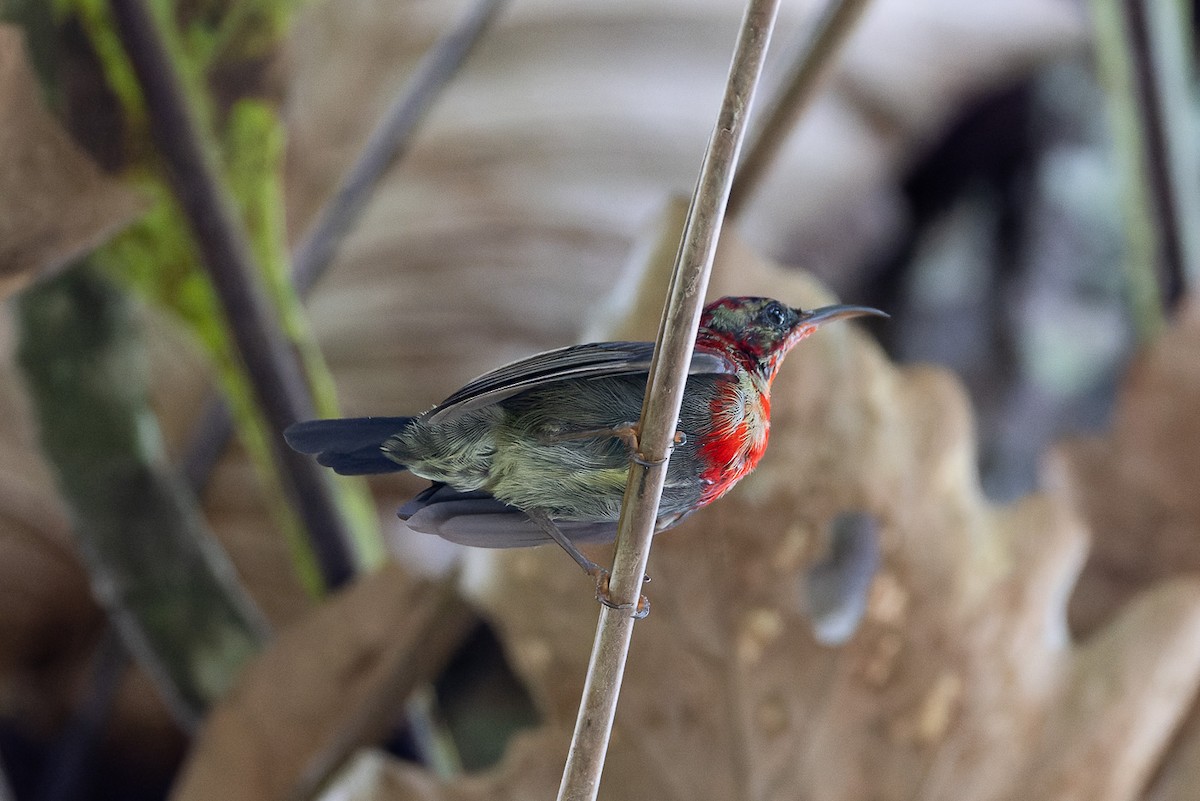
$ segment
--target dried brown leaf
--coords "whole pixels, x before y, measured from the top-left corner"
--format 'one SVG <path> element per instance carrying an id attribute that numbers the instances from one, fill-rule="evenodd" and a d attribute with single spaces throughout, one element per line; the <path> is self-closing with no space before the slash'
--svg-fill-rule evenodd
<path id="1" fill-rule="evenodd" d="M 1094 545 L 1071 607 L 1072 625 L 1086 633 L 1107 620 L 1130 596 L 1161 577 L 1200 570 L 1200 451 L 1200 349 L 1200 308 L 1193 301 L 1165 333 L 1138 356 L 1123 380 L 1111 430 L 1107 435 L 1069 442 L 1060 447 L 1048 465 L 1048 477 L 1063 488 L 1093 528 Z"/>
<path id="2" fill-rule="evenodd" d="M 379 736 L 399 712 L 399 705 L 417 682 L 434 676 L 447 652 L 458 640 L 465 618 L 448 585 L 414 581 L 393 564 L 357 582 L 285 630 L 246 669 L 231 692 L 209 716 L 171 797 L 176 801 L 285 799 L 304 787 L 312 788 L 353 749 L 372 736 Z"/>
<path id="3" fill-rule="evenodd" d="M 136 196 L 117 181 L 103 174 L 72 140 L 45 107 L 37 81 L 27 61 L 23 37 L 16 26 L 0 25 L 0 153 L 4 154 L 4 169 L 0 171 L 0 296 L 11 294 L 38 274 L 55 269 L 95 248 L 135 216 L 141 206 Z"/>
<path id="4" fill-rule="evenodd" d="M 1084 643 L 1072 644 L 1066 632 L 1065 603 L 1085 551 L 1085 528 L 1064 501 L 1043 494 L 1000 509 L 989 505 L 978 490 L 970 412 L 957 381 L 933 368 L 897 369 L 859 332 L 845 326 L 824 331 L 793 353 L 775 385 L 772 444 L 761 467 L 729 496 L 657 541 L 651 560 L 653 613 L 637 629 L 601 794 L 603 798 L 773 798 L 992 801 L 1122 801 L 1137 797 L 1200 681 L 1200 582 L 1179 579 L 1138 596 L 1112 624 Z M 520 739 L 494 773 L 437 785 L 420 771 L 398 767 L 361 799 L 521 799 L 553 795 L 575 713 L 597 612 L 585 582 L 553 548 L 494 554 L 494 569 L 476 591 L 544 711 L 545 726 Z M 818 646 L 800 609 L 798 584 L 813 537 L 843 509 L 867 509 L 881 520 L 884 558 L 861 629 L 845 648 Z M 777 271 L 728 241 L 723 249 L 715 292 L 732 283 L 742 291 L 771 293 L 807 305 L 822 301 L 821 292 L 799 274 Z"/>
<path id="5" fill-rule="evenodd" d="M 1070 606 L 1072 626 L 1086 633 L 1103 625 L 1132 597 L 1165 578 L 1200 574 L 1200 414 L 1200 307 L 1194 300 L 1183 308 L 1172 326 L 1140 354 L 1124 378 L 1111 430 L 1107 435 L 1065 443 L 1048 459 L 1046 475 L 1079 510 L 1093 532 L 1094 545 Z M 1200 709 L 1193 708 L 1176 747 L 1169 755 L 1153 798 L 1159 801 L 1181 801 L 1192 798 L 1200 781 Z"/>

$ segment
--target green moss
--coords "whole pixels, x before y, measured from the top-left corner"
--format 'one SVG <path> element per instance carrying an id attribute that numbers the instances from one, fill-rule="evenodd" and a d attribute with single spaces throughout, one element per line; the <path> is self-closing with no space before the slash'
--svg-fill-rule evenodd
<path id="1" fill-rule="evenodd" d="M 295 515 L 284 498 L 269 444 L 279 433 L 269 430 L 255 404 L 250 381 L 238 358 L 217 297 L 204 272 L 186 220 L 164 178 L 151 143 L 147 115 L 138 84 L 114 28 L 106 0 L 54 0 L 53 10 L 60 23 L 73 16 L 86 32 L 125 116 L 127 176 L 152 200 L 147 215 L 99 252 L 96 259 L 109 273 L 185 322 L 210 356 L 234 415 L 240 438 L 256 467 L 275 520 L 292 545 L 297 571 L 305 585 L 317 593 L 321 585 L 315 561 Z M 208 88 L 209 75 L 226 64 L 243 65 L 268 53 L 279 41 L 298 3 L 293 0 L 211 0 L 188 4 L 185 18 L 170 0 L 152 0 L 151 4 L 202 129 L 211 133 L 209 144 L 224 167 L 226 181 L 246 225 L 252 247 L 285 330 L 306 363 L 320 415 L 336 415 L 335 387 L 307 325 L 307 318 L 290 284 L 281 178 L 286 135 L 275 108 L 259 98 L 239 98 L 220 116 Z M 382 555 L 373 506 L 362 482 L 339 482 L 339 503 L 354 532 L 360 557 L 367 565 L 377 563 Z"/>

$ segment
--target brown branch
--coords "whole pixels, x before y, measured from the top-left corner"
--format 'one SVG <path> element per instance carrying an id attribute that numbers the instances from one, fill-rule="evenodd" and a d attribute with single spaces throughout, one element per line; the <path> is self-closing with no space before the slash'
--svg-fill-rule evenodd
<path id="1" fill-rule="evenodd" d="M 317 214 L 316 219 L 293 252 L 293 280 L 300 298 L 306 297 L 332 261 L 345 237 L 353 227 L 386 171 L 406 154 L 415 134 L 436 100 L 460 69 L 497 16 L 506 0 L 477 0 L 476 4 L 456 27 L 439 40 L 422 58 L 410 79 L 397 95 L 370 135 L 354 163 L 343 176 L 338 188 Z M 215 395 L 206 405 L 193 431 L 183 462 L 183 468 L 191 485 L 198 490 L 204 486 L 233 433 L 233 421 L 227 405 Z"/>
<path id="2" fill-rule="evenodd" d="M 630 610 L 638 603 L 698 325 L 737 159 L 780 0 L 748 0 L 718 118 L 702 164 L 671 281 L 651 367 L 639 430 L 641 459 L 631 463 L 619 526 L 610 589 L 615 603 L 629 605 L 625 609 L 602 608 L 576 724 L 558 795 L 559 801 L 596 799 L 634 623 Z"/>
<path id="3" fill-rule="evenodd" d="M 110 0 L 116 28 L 144 94 L 153 137 L 167 167 L 167 178 L 183 209 L 252 384 L 257 401 L 270 427 L 278 433 L 295 421 L 313 416 L 313 402 L 297 357 L 286 342 L 263 287 L 244 231 L 220 182 L 212 154 L 207 151 L 174 66 L 150 12 L 143 0 Z M 335 504 L 331 482 L 316 463 L 287 447 L 280 435 L 269 438 L 287 495 L 301 516 L 327 586 L 336 587 L 348 581 L 355 572 L 353 549 Z"/>
<path id="4" fill-rule="evenodd" d="M 814 95 L 822 77 L 870 0 L 830 0 L 794 61 L 781 89 L 767 105 L 770 110 L 765 121 L 755 136 L 735 177 L 728 204 L 729 217 L 737 218 L 759 186 L 768 169 Z"/>

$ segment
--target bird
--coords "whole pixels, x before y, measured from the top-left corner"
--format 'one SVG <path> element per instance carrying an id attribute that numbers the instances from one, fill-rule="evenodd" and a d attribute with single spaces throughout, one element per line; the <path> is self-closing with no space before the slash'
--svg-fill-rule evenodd
<path id="1" fill-rule="evenodd" d="M 504 365 L 473 380 L 432 408 L 416 416 L 307 420 L 283 431 L 288 445 L 344 476 L 407 471 L 432 483 L 397 511 L 410 529 L 470 546 L 507 549 L 556 542 L 597 582 L 597 597 L 607 604 L 607 572 L 577 549 L 580 544 L 611 541 L 615 536 L 631 459 L 638 459 L 637 428 L 654 347 L 651 342 L 597 342 L 554 349 Z M 805 311 L 771 298 L 742 296 L 717 298 L 702 310 L 656 523 L 658 533 L 723 496 L 755 468 L 766 450 L 770 427 L 771 385 L 788 351 L 828 322 L 866 315 L 887 316 L 884 312 L 866 306 L 834 305 Z"/>

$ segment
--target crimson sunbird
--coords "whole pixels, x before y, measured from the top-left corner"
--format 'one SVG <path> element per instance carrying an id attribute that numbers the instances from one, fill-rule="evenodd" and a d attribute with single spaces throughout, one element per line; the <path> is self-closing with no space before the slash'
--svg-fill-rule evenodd
<path id="1" fill-rule="evenodd" d="M 534 355 L 480 376 L 428 411 L 412 417 L 371 417 L 300 422 L 283 432 L 289 444 L 298 451 L 317 455 L 318 462 L 348 476 L 407 470 L 434 483 L 398 510 L 410 528 L 467 545 L 502 548 L 557 542 L 599 583 L 607 573 L 577 550 L 576 544 L 614 539 L 631 457 L 636 459 L 636 422 L 640 415 L 653 348 L 650 342 L 604 342 L 571 346 Z M 770 420 L 770 387 L 788 350 L 827 322 L 863 315 L 888 315 L 864 306 L 838 305 L 803 311 L 767 297 L 725 297 L 708 304 L 702 312 L 655 530 L 666 529 L 725 494 L 755 467 L 767 447 Z"/>

